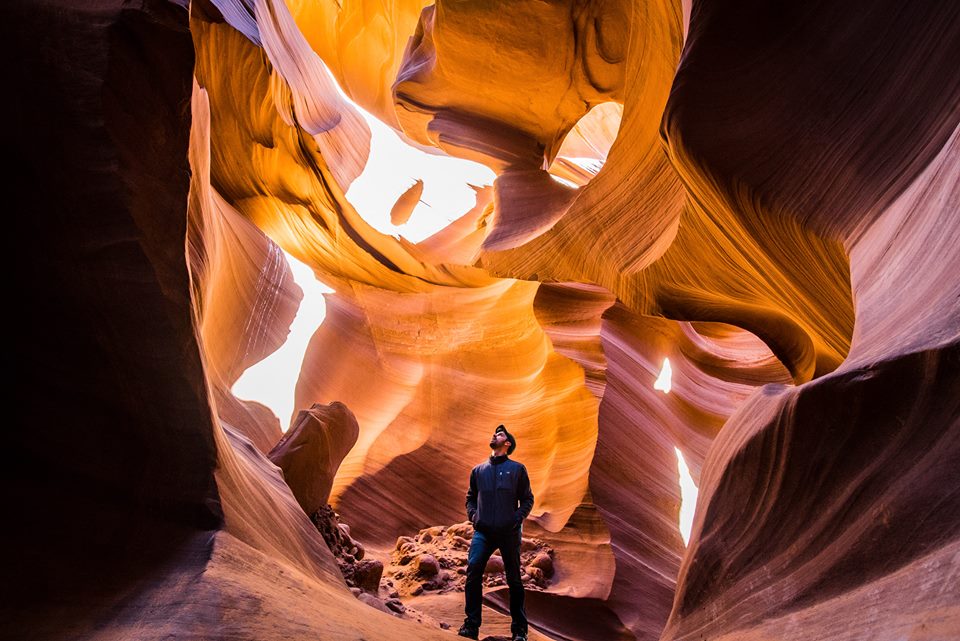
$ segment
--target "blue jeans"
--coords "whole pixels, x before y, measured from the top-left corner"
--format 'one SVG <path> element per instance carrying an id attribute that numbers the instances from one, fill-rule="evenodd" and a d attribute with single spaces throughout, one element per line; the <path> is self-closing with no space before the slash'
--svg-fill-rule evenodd
<path id="1" fill-rule="evenodd" d="M 528 624 L 524 608 L 524 591 L 521 577 L 520 556 L 521 532 L 519 528 L 503 532 L 475 532 L 469 549 L 465 591 L 465 622 L 477 628 L 481 626 L 482 598 L 482 580 L 486 565 L 494 550 L 499 549 L 503 560 L 509 593 L 512 634 L 527 633 Z"/>

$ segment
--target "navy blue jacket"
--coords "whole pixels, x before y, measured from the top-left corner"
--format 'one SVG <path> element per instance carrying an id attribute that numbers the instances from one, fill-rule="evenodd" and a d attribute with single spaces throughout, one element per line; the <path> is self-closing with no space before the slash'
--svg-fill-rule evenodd
<path id="1" fill-rule="evenodd" d="M 519 527 L 532 509 L 534 501 L 526 468 L 522 464 L 503 456 L 490 456 L 488 461 L 474 467 L 470 476 L 470 483 L 466 498 L 466 509 L 468 518 L 477 530 L 483 532 L 507 531 Z"/>

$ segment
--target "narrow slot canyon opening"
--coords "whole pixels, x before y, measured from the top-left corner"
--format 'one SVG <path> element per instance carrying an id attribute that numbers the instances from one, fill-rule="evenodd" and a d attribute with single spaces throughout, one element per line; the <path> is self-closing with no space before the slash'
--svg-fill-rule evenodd
<path id="1" fill-rule="evenodd" d="M 493 185 L 495 173 L 482 164 L 413 145 L 399 133 L 353 100 L 331 75 L 330 80 L 342 99 L 363 118 L 370 131 L 369 153 L 361 172 L 347 187 L 345 197 L 368 224 L 381 233 L 404 238 L 414 243 L 418 243 L 436 234 L 473 208 L 477 201 L 477 190 Z"/>
<path id="2" fill-rule="evenodd" d="M 275 351 L 264 359 L 245 370 L 232 387 L 232 393 L 240 399 L 255 401 L 267 407 L 279 418 L 281 431 L 286 433 L 298 409 L 294 407 L 294 392 L 309 341 L 324 321 L 326 314 L 325 294 L 331 294 L 335 291 L 319 281 L 311 268 L 287 253 L 283 252 L 297 285 L 302 289 L 303 296 L 285 342 Z"/>
<path id="3" fill-rule="evenodd" d="M 606 102 L 593 106 L 565 136 L 555 157 L 547 170 L 553 179 L 567 186 L 574 188 L 582 187 L 591 181 L 602 168 L 618 135 L 623 113 L 623 105 L 615 102 Z"/>
<path id="4" fill-rule="evenodd" d="M 689 544 L 690 535 L 696 508 L 698 489 L 694 481 L 681 451 L 678 447 L 674 447 L 677 460 L 681 498 L 678 521 L 680 533 L 685 545 Z M 672 381 L 672 368 L 668 357 L 664 357 L 662 367 L 653 385 L 654 389 L 666 394 L 670 393 Z"/>
<path id="5" fill-rule="evenodd" d="M 495 177 L 494 172 L 482 164 L 437 153 L 429 153 L 404 141 L 398 133 L 354 103 L 354 107 L 363 117 L 371 131 L 370 154 L 361 174 L 352 182 L 345 196 L 366 222 L 382 233 L 402 237 L 414 243 L 420 242 L 439 232 L 475 206 L 478 188 L 492 185 Z M 400 200 L 418 184 L 422 188 L 409 203 Z"/>
<path id="6" fill-rule="evenodd" d="M 690 536 L 696 509 L 698 489 L 692 478 L 688 467 L 679 448 L 675 448 L 680 479 L 681 497 L 681 506 L 679 520 L 680 532 L 685 545 L 689 544 Z"/>

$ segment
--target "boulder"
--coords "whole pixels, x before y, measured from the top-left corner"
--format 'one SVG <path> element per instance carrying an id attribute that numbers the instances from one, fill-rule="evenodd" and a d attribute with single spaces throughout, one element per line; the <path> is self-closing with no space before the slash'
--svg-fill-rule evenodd
<path id="1" fill-rule="evenodd" d="M 423 554 L 417 560 L 417 569 L 422 575 L 431 577 L 437 575 L 440 569 L 439 565 L 435 557 L 429 554 Z"/>
<path id="2" fill-rule="evenodd" d="M 399 598 L 390 598 L 384 602 L 386 606 L 392 611 L 398 614 L 402 614 L 407 610 Z"/>
<path id="3" fill-rule="evenodd" d="M 503 561 L 501 556 L 496 555 L 491 556 L 486 565 L 484 572 L 486 574 L 499 573 L 504 571 L 504 566 Z"/>
<path id="4" fill-rule="evenodd" d="M 328 405 L 316 403 L 309 409 L 300 411 L 291 428 L 268 454 L 271 461 L 282 469 L 284 478 L 300 505 L 309 516 L 327 504 L 334 477 L 343 459 L 356 442 L 359 434 L 359 426 L 353 413 L 342 403 L 336 401 Z M 349 528 L 343 533 L 349 537 Z"/>
<path id="5" fill-rule="evenodd" d="M 548 577 L 552 577 L 554 572 L 553 560 L 548 553 L 539 553 L 533 560 L 530 565 L 541 570 L 544 576 Z"/>
<path id="6" fill-rule="evenodd" d="M 375 594 L 378 592 L 381 578 L 383 573 L 383 565 L 381 561 L 373 559 L 368 559 L 357 563 L 354 567 L 353 578 L 355 585 L 365 591 Z"/>
<path id="7" fill-rule="evenodd" d="M 383 601 L 367 593 L 361 593 L 357 598 L 364 603 L 385 613 L 393 615 L 394 613 Z"/>
<path id="8" fill-rule="evenodd" d="M 474 528 L 470 522 L 465 521 L 448 527 L 446 531 L 447 536 L 454 537 L 460 537 L 468 540 L 472 538 L 474 532 Z"/>

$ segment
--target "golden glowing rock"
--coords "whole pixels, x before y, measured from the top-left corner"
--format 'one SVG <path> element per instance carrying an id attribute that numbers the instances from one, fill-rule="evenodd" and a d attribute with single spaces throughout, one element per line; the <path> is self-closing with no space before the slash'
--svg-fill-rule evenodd
<path id="1" fill-rule="evenodd" d="M 390 216 L 391 223 L 395 225 L 401 225 L 407 222 L 419 201 L 423 191 L 423 180 L 417 180 L 413 185 L 400 196 L 391 211 Z"/>
<path id="2" fill-rule="evenodd" d="M 583 498 L 596 429 L 597 398 L 585 389 L 583 369 L 552 351 L 550 342 L 534 315 L 533 300 L 537 284 L 503 280 L 482 288 L 446 289 L 441 296 L 433 291 L 403 294 L 356 284 L 336 287 L 338 295 L 328 297 L 327 318 L 310 343 L 297 389 L 297 406 L 339 399 L 353 410 L 362 428 L 359 440 L 342 465 L 332 497 L 359 538 L 369 537 L 384 543 L 395 540 L 398 533 L 435 522 L 452 522 L 462 515 L 466 480 L 472 467 L 486 457 L 489 433 L 502 421 L 524 443 L 518 455 L 530 472 L 536 502 L 532 516 L 552 531 L 560 528 Z M 402 499 L 403 509 L 384 513 L 382 491 Z M 429 469 L 434 482 L 424 484 L 423 471 Z"/>
<path id="3" fill-rule="evenodd" d="M 392 126 L 397 126 L 397 118 L 394 110 L 392 89 L 410 37 L 415 31 L 422 9 L 430 4 L 430 0 L 403 0 L 386 3 L 376 0 L 327 0 L 315 1 L 293 0 L 287 3 L 296 23 L 309 45 L 324 61 L 344 92 L 367 111 Z"/>

